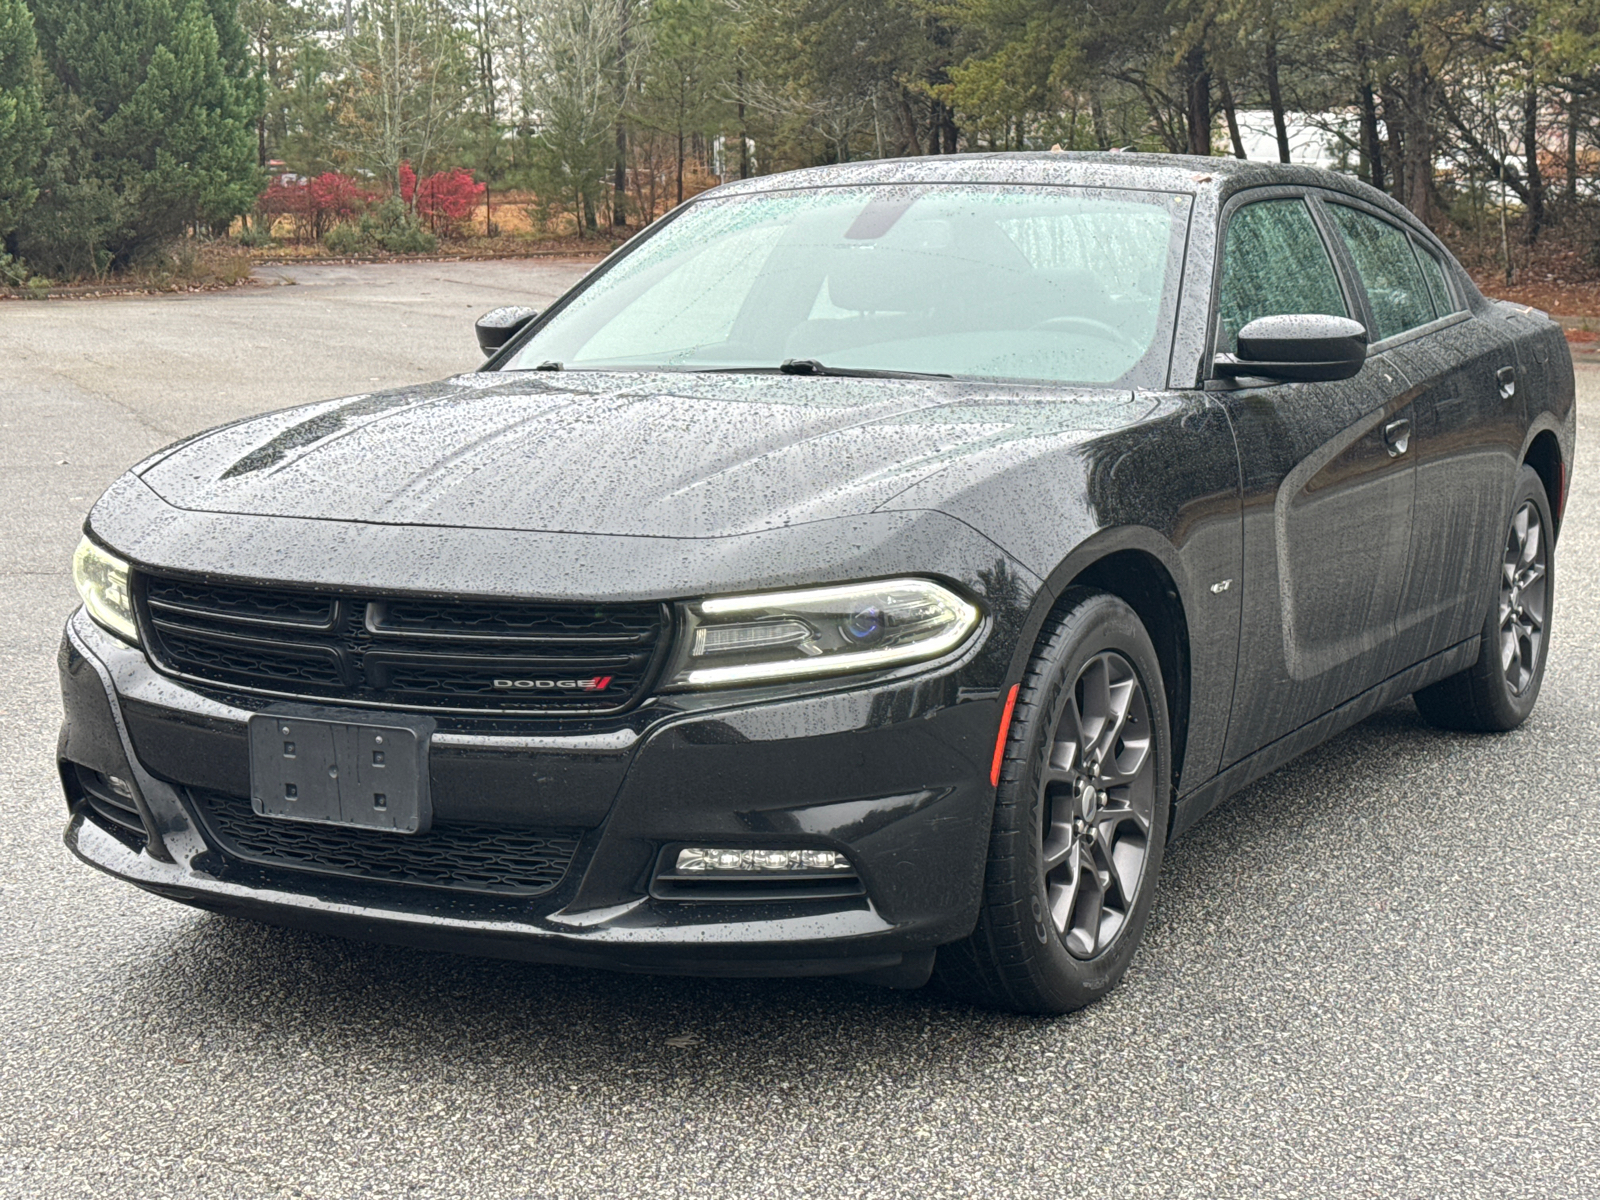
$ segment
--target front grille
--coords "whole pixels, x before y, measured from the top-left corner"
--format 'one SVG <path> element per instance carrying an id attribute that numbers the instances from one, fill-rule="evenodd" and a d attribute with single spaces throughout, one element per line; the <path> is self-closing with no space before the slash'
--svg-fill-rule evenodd
<path id="1" fill-rule="evenodd" d="M 498 825 L 462 824 L 438 825 L 422 834 L 402 835 L 355 827 L 309 824 L 257 815 L 248 799 L 193 789 L 189 795 L 208 833 L 226 854 L 255 865 L 358 879 L 503 896 L 532 897 L 549 891 L 562 880 L 578 847 L 577 833 L 509 829 Z"/>
<path id="2" fill-rule="evenodd" d="M 140 574 L 134 584 L 147 646 L 157 666 L 172 673 L 234 689 L 291 697 L 393 707 L 480 712 L 605 714 L 623 710 L 647 692 L 670 622 L 662 604 L 607 605 L 426 599 L 372 595 L 342 595 L 174 579 Z"/>

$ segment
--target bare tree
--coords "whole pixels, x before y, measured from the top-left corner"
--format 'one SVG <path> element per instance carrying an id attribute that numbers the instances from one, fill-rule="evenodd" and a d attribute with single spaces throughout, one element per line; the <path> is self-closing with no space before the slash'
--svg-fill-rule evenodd
<path id="1" fill-rule="evenodd" d="M 345 78 L 337 116 L 337 135 L 348 153 L 400 188 L 400 164 L 409 161 L 419 176 L 426 173 L 434 158 L 450 141 L 469 110 L 472 65 L 464 33 L 451 8 L 440 0 L 366 0 L 352 13 L 351 32 L 338 49 Z"/>
<path id="2" fill-rule="evenodd" d="M 597 229 L 596 213 L 616 156 L 616 128 L 628 91 L 618 83 L 632 75 L 646 46 L 641 28 L 629 29 L 629 11 L 623 0 L 519 0 L 521 27 L 527 40 L 525 76 L 518 83 L 536 132 L 533 141 L 536 186 L 546 201 L 558 197 L 578 215 L 580 231 Z"/>
<path id="3" fill-rule="evenodd" d="M 469 0 L 467 16 L 471 28 L 481 115 L 488 126 L 494 126 L 498 120 L 498 79 L 499 65 L 495 60 L 498 7 L 492 0 Z"/>

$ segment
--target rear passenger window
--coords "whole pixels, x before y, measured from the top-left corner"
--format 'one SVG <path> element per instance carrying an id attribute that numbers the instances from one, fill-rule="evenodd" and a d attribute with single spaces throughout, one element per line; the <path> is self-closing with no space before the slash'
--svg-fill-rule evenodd
<path id="1" fill-rule="evenodd" d="M 1262 316 L 1293 314 L 1349 315 L 1333 265 L 1304 201 L 1300 199 L 1261 200 L 1238 209 L 1227 226 L 1219 301 L 1220 349 L 1229 353 L 1236 351 L 1238 330 Z"/>
<path id="2" fill-rule="evenodd" d="M 1373 341 L 1380 341 L 1432 321 L 1436 314 L 1408 234 L 1383 220 L 1342 204 L 1329 204 L 1328 208 L 1345 241 L 1367 292 L 1375 326 L 1371 333 Z"/>
<path id="3" fill-rule="evenodd" d="M 1427 282 L 1433 301 L 1435 312 L 1441 316 L 1461 310 L 1462 306 L 1457 303 L 1452 296 L 1441 264 L 1426 246 L 1419 243 L 1415 245 L 1417 258 Z"/>

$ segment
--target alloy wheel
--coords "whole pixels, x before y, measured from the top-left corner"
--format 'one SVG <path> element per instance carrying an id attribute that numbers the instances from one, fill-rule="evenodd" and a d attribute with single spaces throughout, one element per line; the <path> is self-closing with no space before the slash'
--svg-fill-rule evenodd
<path id="1" fill-rule="evenodd" d="M 1091 657 L 1078 674 L 1057 725 L 1042 783 L 1044 885 L 1050 916 L 1058 935 L 1071 955 L 1086 960 L 1105 952 L 1125 927 L 1140 890 L 1149 856 L 1155 798 L 1155 753 L 1148 703 L 1138 676 L 1129 660 L 1113 650 Z"/>
<path id="2" fill-rule="evenodd" d="M 1547 552 L 1539 510 L 1530 499 L 1520 506 L 1512 519 L 1504 555 L 1499 602 L 1499 617 L 1502 667 L 1512 694 L 1520 696 L 1533 680 L 1540 659 L 1547 616 Z"/>

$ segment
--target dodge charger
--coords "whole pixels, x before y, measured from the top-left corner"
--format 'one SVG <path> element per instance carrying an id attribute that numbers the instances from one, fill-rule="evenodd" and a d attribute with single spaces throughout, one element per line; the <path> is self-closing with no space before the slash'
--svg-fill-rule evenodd
<path id="1" fill-rule="evenodd" d="M 131 468 L 91 508 L 72 567 L 83 605 L 68 619 L 58 661 L 66 706 L 58 757 L 73 853 L 134 886 L 211 911 L 374 940 L 588 967 L 723 976 L 835 975 L 899 988 L 938 984 L 970 1002 L 1033 1014 L 1090 1004 L 1125 975 L 1150 916 L 1165 847 L 1231 793 L 1381 708 L 1411 695 L 1425 720 L 1453 730 L 1507 731 L 1526 719 L 1539 693 L 1551 630 L 1554 554 L 1574 461 L 1574 382 L 1564 337 L 1541 312 L 1484 298 L 1438 238 L 1391 199 L 1345 176 L 1299 167 L 1180 157 L 1049 153 L 945 157 L 808 169 L 713 188 L 635 237 L 542 313 L 501 307 L 477 322 L 483 364 L 451 379 L 258 415 L 178 442 Z"/>

